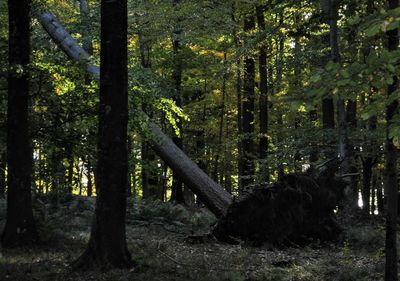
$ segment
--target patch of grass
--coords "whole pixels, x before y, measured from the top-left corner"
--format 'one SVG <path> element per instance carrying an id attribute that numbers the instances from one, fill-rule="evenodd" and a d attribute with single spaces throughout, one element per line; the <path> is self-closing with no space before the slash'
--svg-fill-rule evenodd
<path id="1" fill-rule="evenodd" d="M 356 227 L 351 227 L 345 231 L 345 235 L 346 243 L 353 249 L 364 251 L 371 253 L 378 251 L 384 247 L 385 237 L 385 232 L 383 227 L 363 226 Z"/>
<path id="2" fill-rule="evenodd" d="M 127 206 L 129 206 L 127 216 L 128 222 L 137 220 L 142 221 L 147 221 L 164 223 L 179 226 L 190 226 L 195 228 L 199 228 L 212 225 L 216 221 L 215 217 L 208 211 L 203 209 L 197 209 L 191 210 L 180 205 L 173 204 L 168 202 L 162 202 L 157 200 L 153 201 L 149 201 L 134 199 L 130 199 Z"/>

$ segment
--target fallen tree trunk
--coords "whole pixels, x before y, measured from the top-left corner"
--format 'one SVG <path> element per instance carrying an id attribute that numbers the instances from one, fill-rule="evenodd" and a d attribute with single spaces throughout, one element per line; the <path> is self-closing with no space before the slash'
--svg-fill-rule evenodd
<path id="1" fill-rule="evenodd" d="M 312 171 L 301 174 L 292 174 L 286 175 L 271 187 L 265 186 L 256 189 L 244 198 L 230 205 L 226 215 L 221 218 L 212 233 L 220 240 L 233 243 L 238 239 L 251 242 L 258 245 L 266 242 L 273 246 L 304 245 L 314 241 L 335 241 L 341 232 L 341 228 L 335 220 L 334 210 L 343 198 L 346 184 L 343 180 L 335 176 L 335 169 L 329 168 L 322 172 Z"/>
<path id="2" fill-rule="evenodd" d="M 179 175 L 183 181 L 198 197 L 205 205 L 212 212 L 218 217 L 223 216 L 228 208 L 232 201 L 231 196 L 220 186 L 215 182 L 196 165 L 182 150 L 177 147 L 169 137 L 165 135 L 157 125 L 148 119 L 149 129 L 155 137 L 148 140 L 150 145 L 159 156 L 173 171 Z M 38 17 L 42 25 L 55 43 L 73 60 L 85 64 L 88 72 L 92 74 L 94 78 L 98 80 L 100 76 L 100 70 L 98 66 L 94 65 L 91 61 L 90 56 L 64 28 L 51 13 L 47 12 Z"/>

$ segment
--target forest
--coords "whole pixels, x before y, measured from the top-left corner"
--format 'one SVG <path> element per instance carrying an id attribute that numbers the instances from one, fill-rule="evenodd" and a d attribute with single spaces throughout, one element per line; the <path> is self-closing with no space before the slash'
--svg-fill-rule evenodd
<path id="1" fill-rule="evenodd" d="M 398 281 L 399 176 L 400 121 L 399 102 L 400 50 L 399 46 L 400 0 L 102 0 L 0 0 L 0 281 L 77 280 L 312 281 Z"/>

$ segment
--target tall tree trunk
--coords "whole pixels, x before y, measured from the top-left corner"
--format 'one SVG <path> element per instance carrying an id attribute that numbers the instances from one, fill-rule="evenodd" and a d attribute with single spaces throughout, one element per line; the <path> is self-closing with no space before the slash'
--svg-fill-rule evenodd
<path id="1" fill-rule="evenodd" d="M 243 134 L 242 138 L 243 160 L 243 178 L 242 183 L 245 190 L 249 189 L 250 185 L 252 185 L 254 181 L 255 169 L 254 162 L 255 158 L 254 143 L 254 111 L 255 107 L 254 103 L 255 97 L 255 63 L 254 58 L 250 55 L 246 55 L 244 61 L 244 70 L 243 93 L 244 100 L 243 101 L 243 111 L 242 126 Z M 244 31 L 250 33 L 255 27 L 255 20 L 254 15 L 247 15 L 244 20 Z"/>
<path id="2" fill-rule="evenodd" d="M 259 102 L 259 113 L 260 131 L 259 148 L 260 170 L 260 181 L 267 183 L 269 182 L 269 172 L 267 159 L 268 155 L 268 89 L 268 84 L 267 61 L 267 54 L 266 47 L 264 46 L 259 49 L 259 75 L 260 79 L 259 86 L 260 93 Z M 262 7 L 258 6 L 256 10 L 258 26 L 264 32 L 266 28 L 264 16 L 264 11 Z"/>
<path id="3" fill-rule="evenodd" d="M 171 139 L 166 136 L 156 124 L 148 120 L 148 129 L 153 133 L 156 138 L 150 140 L 151 145 L 161 159 L 169 165 L 173 171 L 182 175 L 182 178 L 185 183 L 212 212 L 218 217 L 222 216 L 227 210 L 232 201 L 231 196 L 220 186 L 211 179 L 190 159 L 185 155 L 183 151 L 174 144 Z M 51 37 L 71 59 L 78 61 L 89 58 L 88 54 L 82 49 L 55 18 L 53 15 L 47 12 L 40 16 L 41 23 Z M 86 67 L 86 70 L 93 75 L 93 77 L 98 79 L 99 68 L 92 64 Z M 95 179 L 99 178 L 95 174 Z"/>
<path id="4" fill-rule="evenodd" d="M 131 136 L 128 136 L 127 144 L 127 148 L 128 152 L 127 151 L 128 159 L 128 168 L 127 185 L 126 190 L 127 188 L 127 196 L 128 198 L 132 196 L 132 175 L 133 171 L 132 167 L 133 149 L 133 141 Z"/>
<path id="5" fill-rule="evenodd" d="M 182 62 L 180 56 L 181 43 L 179 38 L 182 32 L 179 27 L 174 31 L 173 38 L 173 45 L 174 63 L 173 78 L 175 85 L 175 94 L 173 98 L 175 102 L 178 107 L 182 107 L 182 94 L 181 90 L 182 78 Z M 171 200 L 179 204 L 183 204 L 184 200 L 183 183 L 176 172 L 173 172 L 173 178 L 172 189 Z M 174 143 L 181 149 L 183 149 L 183 142 L 182 138 L 183 130 L 182 132 L 183 126 L 182 127 L 183 119 L 179 117 L 177 125 L 180 135 L 178 136 L 175 135 L 173 138 Z M 180 4 L 180 0 L 172 0 L 175 7 Z M 179 18 L 178 23 L 179 25 Z"/>
<path id="6" fill-rule="evenodd" d="M 284 54 L 284 36 L 281 32 L 276 40 L 276 45 L 278 46 L 278 50 L 276 54 L 276 84 L 275 90 L 277 94 L 281 90 L 283 74 Z M 283 151 L 283 137 L 280 129 L 278 129 L 277 136 L 277 146 L 279 151 Z M 282 111 L 279 107 L 277 110 L 277 123 L 279 128 L 283 128 L 283 115 Z M 278 173 L 278 179 L 282 179 L 284 176 L 284 167 L 282 161 L 278 161 L 277 167 Z M 279 16 L 279 26 L 283 26 L 283 10 Z"/>
<path id="7" fill-rule="evenodd" d="M 86 165 L 87 174 L 86 172 L 87 181 L 87 196 L 90 197 L 92 196 L 93 192 L 93 184 L 92 167 L 91 162 L 89 158 L 91 156 L 88 156 L 88 159 Z"/>
<path id="8" fill-rule="evenodd" d="M 369 215 L 370 214 L 370 210 L 371 188 L 372 170 L 374 163 L 374 159 L 371 157 L 366 157 L 366 158 L 362 160 L 363 174 L 363 186 L 361 194 L 362 192 L 363 209 L 365 213 L 365 214 Z"/>
<path id="9" fill-rule="evenodd" d="M 224 127 L 225 105 L 226 93 L 227 73 L 228 69 L 227 68 L 227 55 L 225 51 L 224 53 L 223 64 L 223 75 L 222 92 L 222 99 L 220 107 L 220 115 L 218 135 L 218 139 L 214 168 L 213 177 L 216 181 L 218 178 L 218 174 L 223 175 L 223 171 L 219 171 L 219 164 L 223 143 L 222 141 L 223 137 Z M 218 184 L 222 185 L 222 180 L 220 180 Z"/>
<path id="10" fill-rule="evenodd" d="M 67 159 L 68 163 L 67 174 L 67 192 L 68 194 L 72 194 L 73 190 L 74 177 L 74 159 L 72 149 L 67 149 L 68 151 Z"/>
<path id="11" fill-rule="evenodd" d="M 383 191 L 384 189 L 382 178 L 382 173 L 381 169 L 378 169 L 377 172 L 377 189 L 376 193 L 377 201 L 377 205 L 378 213 L 382 215 L 383 214 L 385 214 L 385 208 Z"/>
<path id="12" fill-rule="evenodd" d="M 387 193 L 386 236 L 385 249 L 386 256 L 385 281 L 398 281 L 397 238 L 397 223 L 398 201 L 397 163 L 397 150 L 389 131 L 392 124 L 398 113 L 398 101 L 396 100 L 387 106 L 386 111 L 386 119 L 387 123 L 386 128 L 385 159 L 386 159 L 385 168 L 386 179 L 385 180 L 385 189 Z M 399 40 L 398 29 L 394 29 L 387 32 L 388 40 L 388 50 L 391 52 L 398 50 Z M 395 76 L 392 84 L 388 88 L 388 96 L 392 95 L 398 88 L 398 78 Z M 395 9 L 399 7 L 399 0 L 388 0 L 389 9 Z"/>
<path id="13" fill-rule="evenodd" d="M 341 173 L 345 174 L 349 172 L 349 147 L 348 132 L 346 118 L 346 113 L 345 102 L 343 98 L 339 94 L 337 102 L 337 117 L 339 134 L 339 156 L 342 161 L 340 168 Z M 341 63 L 341 58 L 339 49 L 338 36 L 338 12 L 340 0 L 323 0 L 330 3 L 325 4 L 325 11 L 328 18 L 330 29 L 330 39 L 331 57 L 333 62 L 339 64 Z"/>
<path id="14" fill-rule="evenodd" d="M 334 110 L 334 106 L 333 99 L 331 98 L 324 98 L 322 102 L 322 120 L 323 128 L 328 129 L 332 129 L 335 127 Z M 327 22 L 330 26 L 335 25 L 331 18 L 331 11 L 332 1 L 337 1 L 335 0 L 322 0 L 323 11 L 327 20 Z M 332 42 L 333 36 L 332 27 L 329 36 L 329 42 L 331 46 L 332 47 Z M 331 55 L 332 57 L 334 51 L 331 47 Z M 336 25 L 337 27 L 337 22 Z"/>
<path id="15" fill-rule="evenodd" d="M 236 82 L 237 105 L 237 117 L 238 139 L 238 145 L 237 143 L 238 151 L 238 188 L 240 193 L 244 192 L 243 177 L 243 169 L 244 165 L 243 148 L 242 140 L 243 130 L 242 121 L 243 117 L 242 102 L 242 77 L 241 68 L 240 70 L 241 64 L 239 59 L 237 63 Z"/>
<path id="16" fill-rule="evenodd" d="M 7 181 L 8 185 L 7 200 L 7 211 L 6 224 L 1 238 L 3 247 L 10 247 L 33 243 L 37 238 L 37 234 L 33 216 L 31 196 L 32 170 L 33 160 L 29 118 L 29 73 L 28 66 L 30 62 L 30 8 L 31 2 L 27 0 L 16 1 L 8 0 L 9 26 L 9 65 L 8 88 L 7 125 L 7 160 L 8 168 Z M 22 73 L 18 72 L 22 66 Z"/>
<path id="17" fill-rule="evenodd" d="M 0 153 L 0 198 L 4 198 L 5 197 L 6 185 L 6 154 L 4 153 Z"/>
<path id="18" fill-rule="evenodd" d="M 160 185 L 158 169 L 156 156 L 147 142 L 147 140 L 143 140 L 141 144 L 142 148 L 141 159 L 142 160 L 141 169 L 142 180 L 143 196 L 144 199 L 162 199 L 162 190 Z M 142 34 L 139 33 L 139 45 L 141 61 L 141 66 L 143 69 L 147 69 L 151 68 L 150 47 L 145 42 Z M 147 113 L 152 118 L 152 111 L 150 107 L 146 104 L 142 104 L 143 111 Z"/>
<path id="19" fill-rule="evenodd" d="M 375 163 L 378 156 L 376 154 L 377 146 L 376 142 L 366 137 L 364 141 L 363 149 L 368 155 L 362 160 L 363 164 L 363 185 L 362 194 L 363 202 L 368 201 L 369 204 L 369 200 L 370 196 L 372 198 L 371 205 L 364 203 L 363 208 L 366 214 L 369 214 L 371 208 L 371 213 L 374 214 L 374 206 L 375 196 L 377 199 L 377 203 L 380 201 L 379 196 L 382 195 L 382 185 L 376 186 L 378 181 L 376 180 L 377 176 L 376 173 L 373 173 L 373 168 Z M 368 121 L 365 125 L 365 128 L 372 132 L 376 130 L 377 126 L 377 116 L 371 116 Z M 355 113 L 351 114 L 352 111 L 356 112 L 356 101 L 354 101 L 352 106 L 355 107 L 354 109 L 349 108 L 350 104 L 348 104 L 348 118 L 349 126 L 356 125 L 356 120 L 352 122 L 351 116 L 355 116 Z M 373 47 L 370 43 L 364 45 L 362 52 L 364 60 L 364 63 L 367 63 L 367 59 Z M 367 14 L 372 14 L 376 11 L 374 4 L 372 0 L 367 0 Z M 371 93 L 369 93 L 368 101 L 371 105 L 374 101 L 373 96 L 377 93 L 375 88 L 371 86 Z M 361 98 L 362 106 L 365 102 L 365 98 Z M 372 189 L 371 187 L 371 175 L 374 179 L 373 178 Z M 375 187 L 377 191 L 375 195 Z"/>
<path id="20" fill-rule="evenodd" d="M 127 161 L 127 132 L 128 110 L 127 39 L 127 0 L 112 1 L 101 0 L 101 62 L 100 97 L 97 175 L 97 194 L 95 218 L 87 248 L 75 265 L 85 269 L 95 267 L 106 269 L 113 268 L 126 268 L 132 266 L 131 257 L 127 249 L 125 225 L 126 207 Z"/>

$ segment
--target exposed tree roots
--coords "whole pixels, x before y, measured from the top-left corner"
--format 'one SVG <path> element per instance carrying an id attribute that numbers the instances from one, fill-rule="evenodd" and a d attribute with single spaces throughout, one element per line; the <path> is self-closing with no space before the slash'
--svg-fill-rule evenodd
<path id="1" fill-rule="evenodd" d="M 346 185 L 344 181 L 335 176 L 335 169 L 327 166 L 324 171 L 310 171 L 300 174 L 290 174 L 285 176 L 279 181 L 271 186 L 261 186 L 243 198 L 235 202 L 230 206 L 226 215 L 220 219 L 213 232 L 217 239 L 230 243 L 234 242 L 238 239 L 251 242 L 257 245 L 267 243 L 275 246 L 304 245 L 316 240 L 323 241 L 333 241 L 339 237 L 341 230 L 335 219 L 334 210 L 338 205 L 343 196 Z"/>

